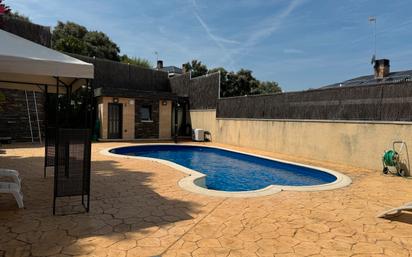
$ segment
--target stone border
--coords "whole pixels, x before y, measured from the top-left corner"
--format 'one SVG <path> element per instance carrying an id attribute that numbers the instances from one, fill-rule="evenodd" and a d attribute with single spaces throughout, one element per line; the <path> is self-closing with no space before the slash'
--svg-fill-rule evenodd
<path id="1" fill-rule="evenodd" d="M 264 196 L 271 195 L 283 191 L 317 191 L 338 189 L 350 185 L 352 181 L 349 177 L 341 173 L 328 169 L 302 164 L 281 160 L 260 155 L 253 154 L 234 150 L 216 146 L 210 146 L 195 144 L 176 144 L 182 146 L 192 146 L 214 148 L 247 155 L 283 163 L 309 168 L 319 170 L 333 175 L 337 178 L 334 182 L 312 186 L 294 186 L 272 185 L 266 187 L 258 190 L 244 191 L 240 192 L 212 190 L 205 187 L 205 181 L 206 175 L 173 162 L 161 159 L 146 157 L 131 156 L 111 153 L 110 150 L 127 147 L 154 145 L 177 145 L 173 143 L 143 143 L 145 144 L 118 146 L 120 147 L 108 148 L 101 151 L 100 154 L 113 157 L 131 159 L 153 161 L 169 166 L 182 172 L 188 175 L 178 182 L 179 186 L 184 189 L 191 192 L 209 196 L 224 197 L 238 197 L 242 198 Z"/>

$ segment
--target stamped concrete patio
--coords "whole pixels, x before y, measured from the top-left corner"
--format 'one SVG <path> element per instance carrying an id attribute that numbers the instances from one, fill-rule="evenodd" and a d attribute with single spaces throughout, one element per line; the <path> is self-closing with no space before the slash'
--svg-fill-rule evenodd
<path id="1" fill-rule="evenodd" d="M 405 214 L 393 220 L 378 219 L 374 216 L 382 210 L 412 200 L 412 181 L 398 177 L 381 175 L 379 171 L 372 171 L 258 151 L 252 152 L 283 159 L 321 166 L 339 171 L 351 177 L 354 182 L 351 186 L 333 191 L 311 192 L 282 192 L 271 196 L 245 199 L 207 197 L 184 191 L 176 184 L 184 175 L 180 172 L 154 162 L 110 157 L 99 154 L 101 149 L 128 144 L 120 143 L 99 143 L 93 145 L 91 211 L 87 214 L 51 216 L 53 177 L 49 169 L 47 179 L 43 178 L 43 148 L 17 144 L 5 147 L 6 151 L 0 155 L 0 167 L 18 169 L 22 174 L 26 209 L 18 210 L 13 198 L 8 195 L 0 195 L 0 256 L 155 256 L 336 256 L 412 256 L 412 214 Z M 76 211 L 72 199 L 59 202 L 62 212 Z M 231 147 L 246 152 L 251 150 Z"/>

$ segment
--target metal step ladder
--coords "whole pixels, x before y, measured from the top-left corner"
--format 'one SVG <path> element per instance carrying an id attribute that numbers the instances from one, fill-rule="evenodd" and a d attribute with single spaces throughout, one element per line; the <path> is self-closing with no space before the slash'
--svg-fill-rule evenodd
<path id="1" fill-rule="evenodd" d="M 33 96 L 33 98 L 29 97 L 28 93 L 25 89 L 26 106 L 27 110 L 27 114 L 30 132 L 30 135 L 32 143 L 33 143 L 38 140 L 39 143 L 42 144 L 42 140 L 40 122 L 39 118 L 37 101 L 36 96 L 36 92 L 34 91 L 32 92 Z"/>

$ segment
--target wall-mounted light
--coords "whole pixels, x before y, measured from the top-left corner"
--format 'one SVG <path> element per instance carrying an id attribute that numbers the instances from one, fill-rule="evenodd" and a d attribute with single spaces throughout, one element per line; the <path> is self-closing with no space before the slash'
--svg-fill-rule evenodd
<path id="1" fill-rule="evenodd" d="M 117 98 L 113 98 L 113 103 L 118 103 L 119 101 L 119 99 Z"/>
<path id="2" fill-rule="evenodd" d="M 167 101 L 166 100 L 162 100 L 162 105 L 166 106 L 167 105 Z"/>

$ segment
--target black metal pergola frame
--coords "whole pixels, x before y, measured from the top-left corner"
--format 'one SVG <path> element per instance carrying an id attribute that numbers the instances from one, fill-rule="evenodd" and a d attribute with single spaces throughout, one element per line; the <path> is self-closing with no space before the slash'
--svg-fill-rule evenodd
<path id="1" fill-rule="evenodd" d="M 54 168 L 54 185 L 53 208 L 53 214 L 56 214 L 56 201 L 58 197 L 75 196 L 81 196 L 83 206 L 88 213 L 90 209 L 90 180 L 91 158 L 91 131 L 93 127 L 92 112 L 93 108 L 92 104 L 93 96 L 93 87 L 89 79 L 84 79 L 88 97 L 86 97 L 86 103 L 84 103 L 87 109 L 84 118 L 84 123 L 89 125 L 81 131 L 81 129 L 72 129 L 70 122 L 68 119 L 68 112 L 64 113 L 65 117 L 65 123 L 61 124 L 59 121 L 61 113 L 61 104 L 59 90 L 61 84 L 66 88 L 67 102 L 64 104 L 71 105 L 71 97 L 73 90 L 73 85 L 81 79 L 76 78 L 69 84 L 64 83 L 59 77 L 55 77 L 56 81 L 55 124 L 54 129 L 50 129 L 47 114 L 45 120 L 46 141 L 51 138 L 54 138 L 54 156 L 53 160 Z M 70 170 L 71 155 L 69 147 L 72 142 L 80 138 L 75 138 L 79 136 L 82 137 L 84 146 L 83 156 L 82 187 L 80 191 L 74 190 L 60 189 L 61 183 L 59 183 L 61 177 L 60 167 L 64 165 L 64 175 L 66 178 L 70 178 L 71 168 Z M 45 149 L 45 161 L 44 176 L 46 176 L 46 169 L 49 156 L 48 149 L 48 145 L 46 142 Z M 48 88 L 46 85 L 46 106 L 49 106 L 48 92 Z M 54 130 L 54 134 L 48 135 L 48 133 Z M 85 203 L 85 196 L 87 196 L 87 203 Z"/>
<path id="2" fill-rule="evenodd" d="M 91 132 L 93 128 L 93 86 L 90 79 L 80 78 L 74 78 L 70 83 L 64 82 L 60 77 L 53 77 L 56 83 L 54 84 L 49 84 L 0 80 L 0 82 L 12 84 L 17 84 L 34 87 L 41 90 L 45 95 L 45 120 L 44 118 L 45 144 L 44 177 L 46 177 L 46 171 L 47 167 L 54 167 L 53 213 L 56 214 L 56 200 L 58 197 L 81 196 L 83 206 L 88 213 L 90 209 L 90 180 L 91 158 Z M 60 108 L 62 104 L 70 105 L 73 88 L 73 84 L 83 81 L 87 91 L 86 103 L 84 103 L 87 109 L 84 116 L 85 128 L 71 128 L 67 118 L 61 124 L 59 121 L 62 116 L 67 117 L 68 113 L 62 113 Z M 69 182 L 72 171 L 70 164 L 77 160 L 77 172 L 82 172 L 81 187 L 76 190 L 70 190 L 70 186 L 73 182 L 67 185 L 61 182 L 62 175 L 59 171 L 64 170 L 64 175 Z M 49 113 L 50 109 L 49 92 L 49 87 L 55 87 L 55 127 L 49 127 Z M 70 147 L 71 143 L 77 146 L 82 145 L 82 156 L 71 156 Z M 67 103 L 62 103 L 59 96 L 63 93 L 67 94 Z M 81 161 L 81 171 L 78 168 L 79 158 Z M 60 92 L 61 86 L 67 90 Z M 85 202 L 85 196 L 87 196 L 87 202 Z"/>

